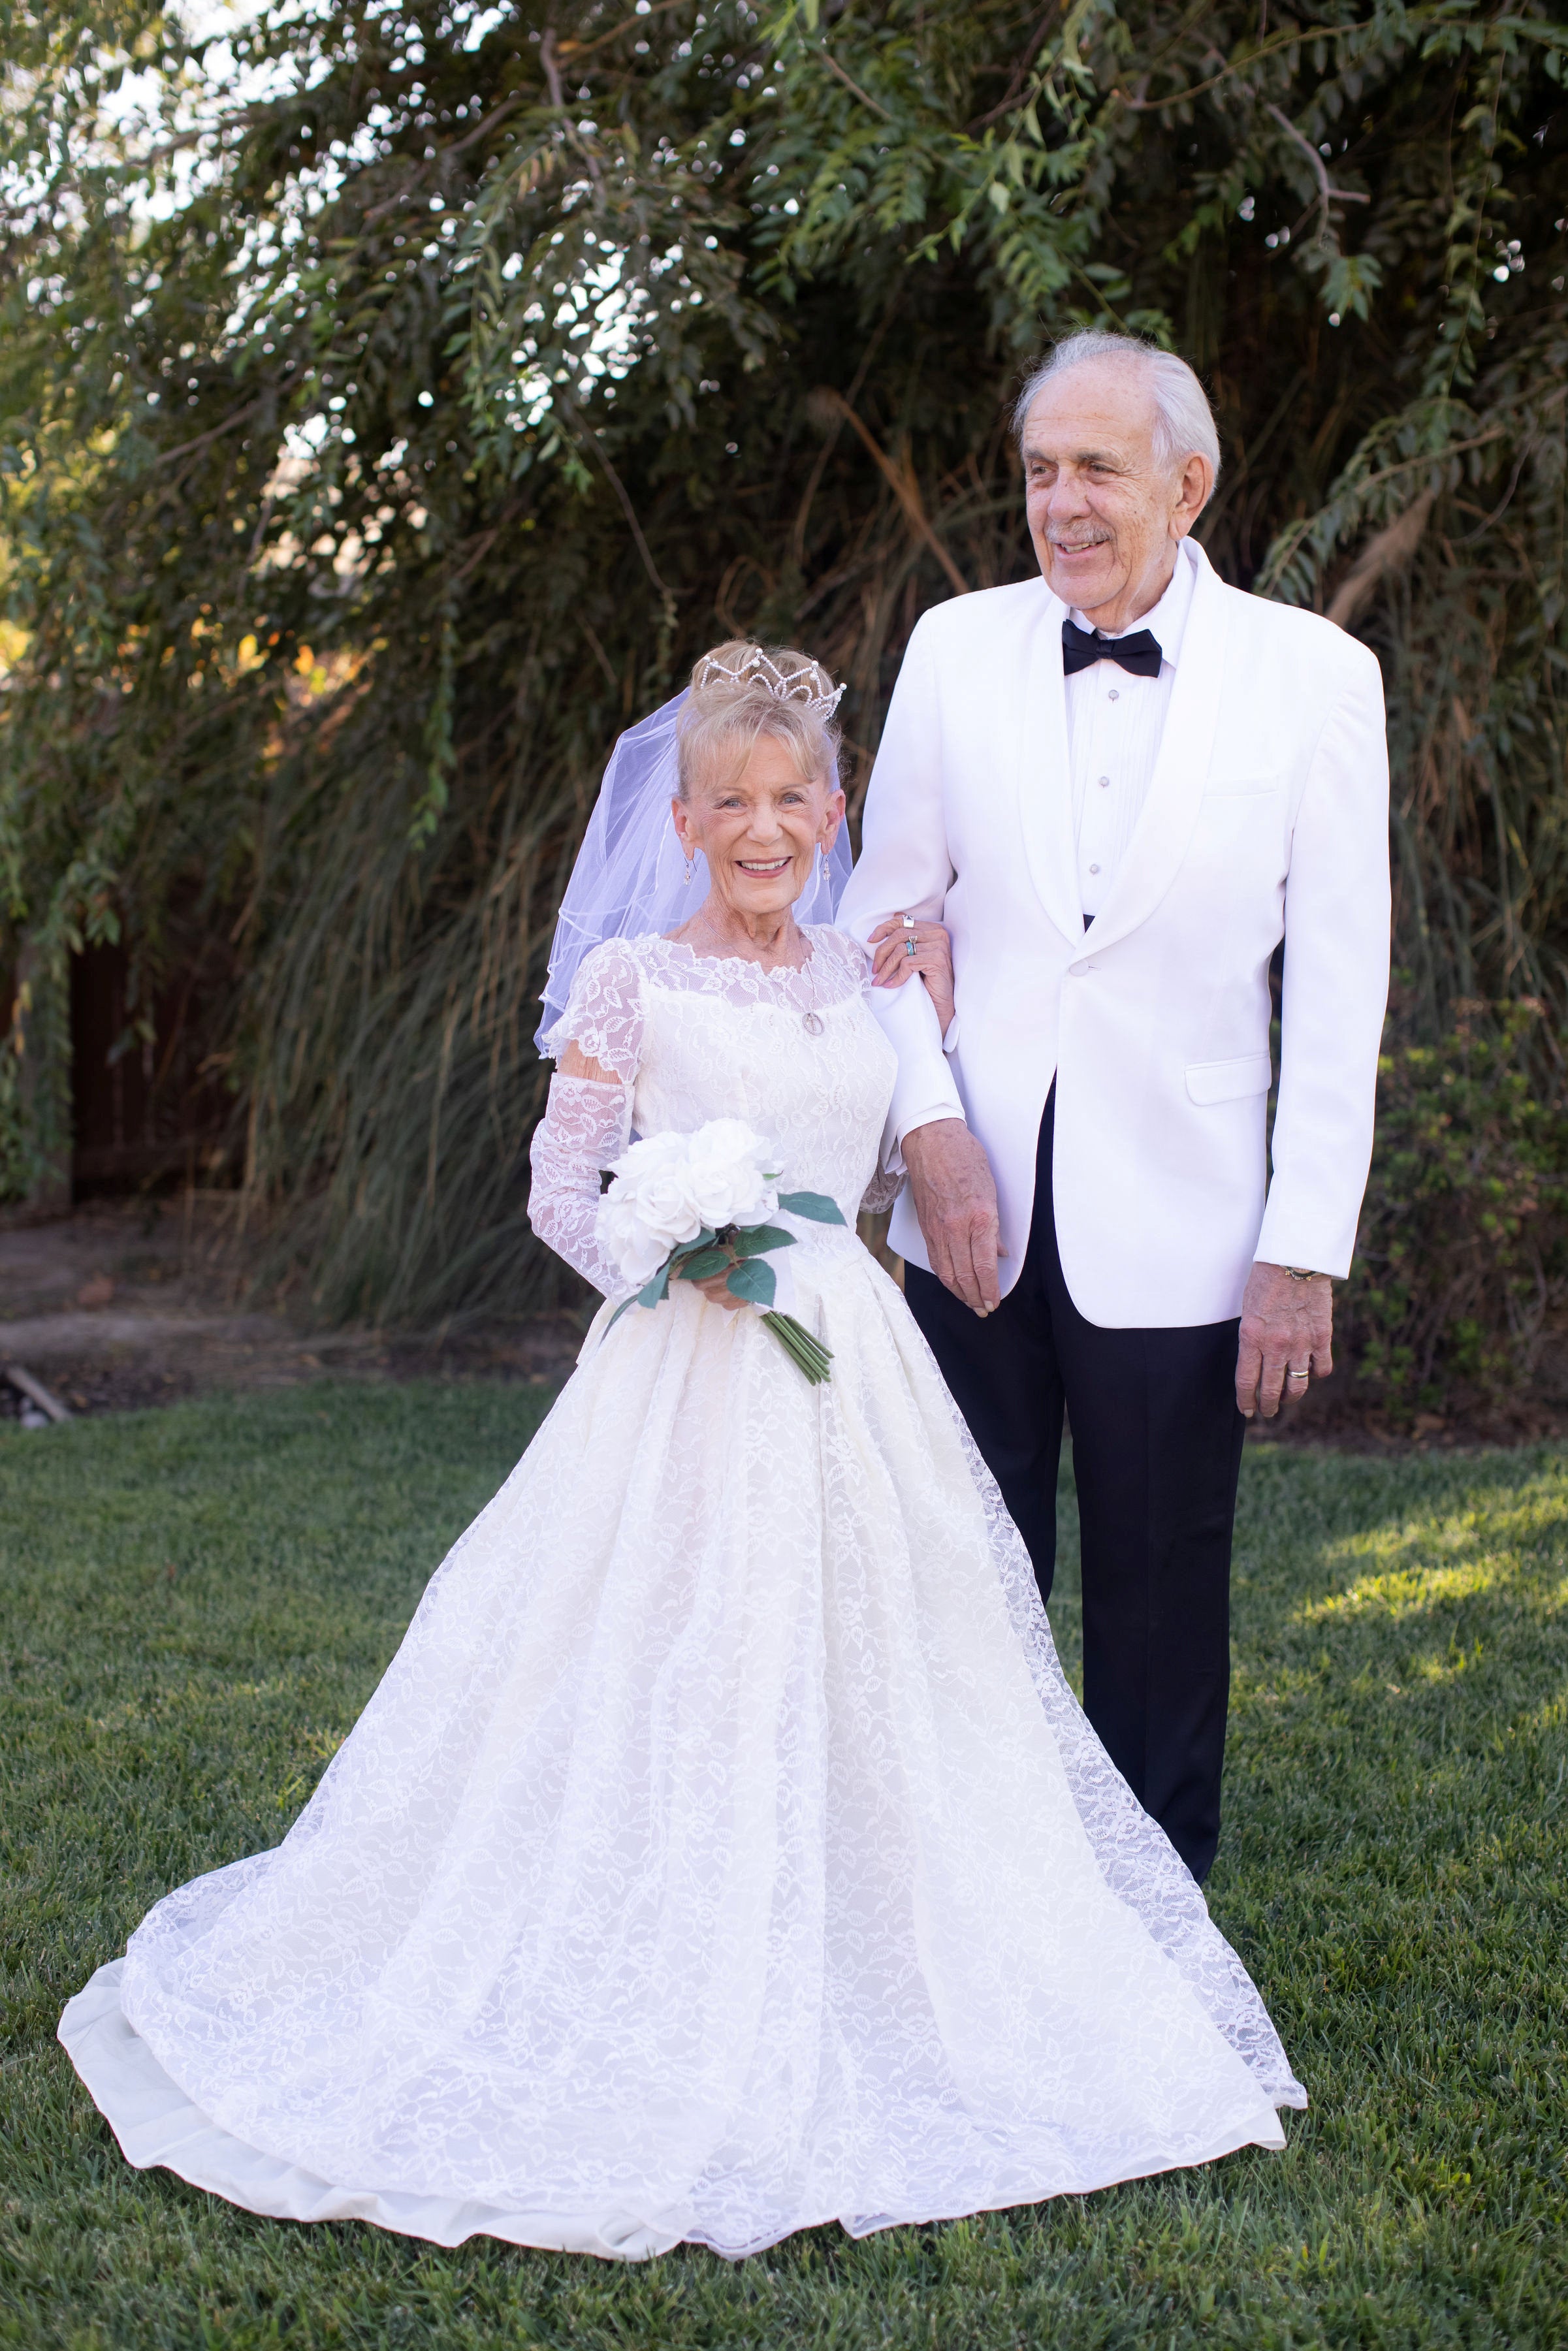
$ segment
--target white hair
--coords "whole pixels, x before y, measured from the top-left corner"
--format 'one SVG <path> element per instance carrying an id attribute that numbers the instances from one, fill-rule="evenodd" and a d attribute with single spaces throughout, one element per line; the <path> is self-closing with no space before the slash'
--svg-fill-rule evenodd
<path id="1" fill-rule="evenodd" d="M 777 740 L 789 749 L 804 781 L 828 778 L 833 789 L 841 734 L 832 716 L 842 691 L 810 656 L 794 649 L 731 640 L 706 653 L 694 666 L 689 693 L 677 721 L 679 799 L 687 800 L 695 781 L 720 775 L 730 779 L 741 770 L 759 736 Z"/>
<path id="2" fill-rule="evenodd" d="M 1155 402 L 1154 448 L 1157 461 L 1174 470 L 1194 454 L 1207 459 L 1218 483 L 1221 461 L 1218 437 L 1210 406 L 1198 377 L 1184 359 L 1134 337 L 1100 329 L 1085 329 L 1062 340 L 1030 375 L 1014 407 L 1014 433 L 1020 442 L 1030 407 L 1045 385 L 1080 365 L 1106 360 L 1138 367 L 1149 381 Z"/>

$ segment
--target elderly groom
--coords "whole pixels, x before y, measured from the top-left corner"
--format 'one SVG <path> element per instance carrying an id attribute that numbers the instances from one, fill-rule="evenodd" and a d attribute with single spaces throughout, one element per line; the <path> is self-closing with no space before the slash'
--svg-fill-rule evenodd
<path id="1" fill-rule="evenodd" d="M 891 1238 L 907 1262 L 906 1296 L 1050 1592 L 1063 1408 L 1071 1426 L 1082 1523 L 1085 1708 L 1111 1758 L 1201 1881 L 1216 1853 L 1228 1689 L 1229 1553 L 1244 1420 L 1331 1369 L 1332 1277 L 1347 1273 L 1369 1158 L 1388 959 L 1387 770 L 1380 672 L 1372 653 L 1323 619 L 1234 590 L 1218 580 L 1191 533 L 1216 486 L 1219 444 L 1202 387 L 1186 363 L 1125 338 L 1084 333 L 1062 344 L 1026 386 L 1017 418 L 1040 580 L 956 598 L 924 616 L 908 646 L 868 793 L 862 854 L 840 917 L 861 935 L 938 915 L 952 933 L 956 1012 L 945 1040 L 925 988 L 877 988 L 873 999 L 900 1061 L 890 1126 L 908 1173 Z M 1269 1180 L 1265 1112 L 1271 1078 L 1270 959 L 1285 938 L 1281 1068 Z"/>

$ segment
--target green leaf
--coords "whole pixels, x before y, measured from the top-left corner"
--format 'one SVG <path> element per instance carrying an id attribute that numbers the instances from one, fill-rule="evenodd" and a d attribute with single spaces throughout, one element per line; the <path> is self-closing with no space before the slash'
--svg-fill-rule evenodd
<path id="1" fill-rule="evenodd" d="M 752 1259 L 736 1267 L 729 1276 L 727 1286 L 731 1293 L 750 1302 L 768 1307 L 773 1305 L 777 1290 L 776 1278 L 773 1270 L 761 1259 Z"/>
<path id="2" fill-rule="evenodd" d="M 737 1232 L 734 1246 L 737 1254 L 743 1258 L 753 1257 L 770 1250 L 795 1245 L 797 1238 L 784 1228 L 764 1225 Z"/>
<path id="3" fill-rule="evenodd" d="M 695 1251 L 681 1260 L 674 1269 L 674 1278 L 696 1281 L 704 1280 L 724 1270 L 732 1262 L 727 1249 L 710 1249 Z"/>
<path id="4" fill-rule="evenodd" d="M 779 1194 L 779 1206 L 787 1212 L 809 1220 L 824 1224 L 843 1226 L 846 1221 L 834 1201 L 828 1196 L 813 1192 L 802 1191 Z"/>
<path id="5" fill-rule="evenodd" d="M 607 1332 L 632 1305 L 653 1308 L 657 1305 L 667 1293 L 671 1267 L 667 1261 L 643 1289 L 622 1301 L 616 1309 L 606 1327 Z"/>
<path id="6" fill-rule="evenodd" d="M 650 1308 L 657 1305 L 667 1294 L 671 1270 L 668 1260 L 636 1296 L 636 1302 Z"/>

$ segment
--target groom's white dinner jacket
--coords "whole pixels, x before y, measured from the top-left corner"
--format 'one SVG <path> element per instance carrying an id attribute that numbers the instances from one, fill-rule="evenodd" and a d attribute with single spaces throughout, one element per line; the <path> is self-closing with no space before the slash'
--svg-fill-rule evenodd
<path id="1" fill-rule="evenodd" d="M 1380 670 L 1371 652 L 1324 619 L 1229 589 L 1190 538 L 1177 556 L 1196 570 L 1147 798 L 1092 923 L 1083 927 L 1061 640 L 1068 608 L 1040 580 L 956 598 L 923 616 L 908 646 L 868 791 L 862 852 L 839 916 L 863 942 L 881 919 L 905 912 L 939 915 L 953 935 L 956 1012 L 946 1043 L 923 986 L 871 991 L 900 1062 L 888 1135 L 891 1165 L 905 1134 L 937 1118 L 963 1116 L 986 1147 L 999 1192 L 1003 1293 L 1019 1279 L 1031 1225 L 1038 1127 L 1055 1077 L 1054 1207 L 1062 1269 L 1074 1305 L 1100 1327 L 1190 1326 L 1235 1317 L 1252 1259 L 1346 1273 L 1369 1162 L 1388 957 L 1387 761 Z M 1269 965 L 1286 936 L 1281 1063 L 1269 1181 L 1264 1119 L 1270 1080 Z M 917 1266 L 929 1264 L 906 1186 L 894 1210 L 891 1245 Z"/>

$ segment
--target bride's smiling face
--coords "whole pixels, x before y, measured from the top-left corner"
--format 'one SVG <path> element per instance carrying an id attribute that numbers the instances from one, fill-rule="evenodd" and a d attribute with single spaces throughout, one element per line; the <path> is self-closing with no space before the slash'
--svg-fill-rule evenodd
<path id="1" fill-rule="evenodd" d="M 688 857 L 701 851 L 708 862 L 711 897 L 736 914 L 756 917 L 789 909 L 808 887 L 816 853 L 831 846 L 845 811 L 842 791 L 831 790 L 826 778 L 803 778 L 789 746 L 768 736 L 759 736 L 738 775 L 694 783 L 687 798 L 672 803 L 676 832 Z"/>

